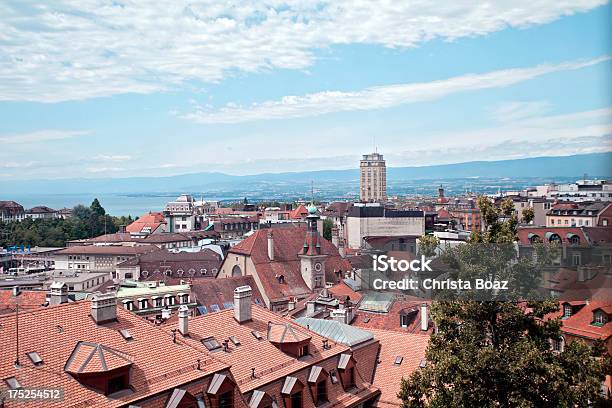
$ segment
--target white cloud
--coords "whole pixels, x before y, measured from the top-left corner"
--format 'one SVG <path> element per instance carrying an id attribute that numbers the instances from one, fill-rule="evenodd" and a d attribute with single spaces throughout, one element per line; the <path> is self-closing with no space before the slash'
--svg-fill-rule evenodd
<path id="1" fill-rule="evenodd" d="M 0 143 L 8 143 L 12 144 L 27 143 L 36 143 L 71 138 L 90 134 L 90 131 L 79 131 L 57 130 L 41 130 L 32 132 L 4 135 L 0 135 Z"/>
<path id="2" fill-rule="evenodd" d="M 610 60 L 611 56 L 603 56 L 595 59 L 584 61 L 570 61 L 557 64 L 543 64 L 528 68 L 507 69 L 478 74 L 469 74 L 431 82 L 400 84 L 372 87 L 352 92 L 328 91 L 298 96 L 286 96 L 279 100 L 244 106 L 229 104 L 217 110 L 199 106 L 194 112 L 185 114 L 181 117 L 200 123 L 235 123 L 267 119 L 280 119 L 306 117 L 336 112 L 381 109 L 404 104 L 437 99 L 455 93 L 483 89 L 504 87 L 558 71 L 575 70 Z M 510 114 L 525 116 L 525 112 L 519 112 L 515 106 L 513 112 L 509 110 Z"/>
<path id="3" fill-rule="evenodd" d="M 87 171 L 91 173 L 99 173 L 114 172 L 118 172 L 126 170 L 126 169 L 118 167 L 89 167 L 88 166 Z"/>
<path id="4" fill-rule="evenodd" d="M 547 101 L 513 101 L 509 102 L 505 102 L 490 109 L 490 114 L 493 119 L 499 122 L 506 122 L 519 120 L 541 115 L 551 111 L 552 105 Z"/>
<path id="5" fill-rule="evenodd" d="M 117 162 L 124 161 L 128 161 L 132 159 L 132 156 L 128 155 L 99 155 L 93 158 L 96 160 Z"/>
<path id="6" fill-rule="evenodd" d="M 0 7 L 0 100 L 55 102 L 127 93 L 147 93 L 175 89 L 192 80 L 206 82 L 222 80 L 231 71 L 253 72 L 278 68 L 306 70 L 313 63 L 315 50 L 338 44 L 376 44 L 388 47 L 413 47 L 435 38 L 451 40 L 463 37 L 483 35 L 509 27 L 523 27 L 550 22 L 567 15 L 587 11 L 606 3 L 606 0 L 521 0 L 479 3 L 448 1 L 444 3 L 428 1 L 375 2 L 366 0 L 326 0 L 318 2 L 307 0 L 244 0 L 237 2 L 197 2 L 182 0 L 150 2 L 84 0 L 77 5 L 67 0 L 54 0 L 42 4 L 34 1 L 3 2 Z"/>

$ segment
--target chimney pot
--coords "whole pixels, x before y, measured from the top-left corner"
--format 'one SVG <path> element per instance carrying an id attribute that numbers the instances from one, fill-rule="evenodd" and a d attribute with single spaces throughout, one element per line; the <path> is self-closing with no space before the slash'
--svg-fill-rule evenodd
<path id="1" fill-rule="evenodd" d="M 272 231 L 268 231 L 267 236 L 268 256 L 271 261 L 275 260 L 274 259 L 274 244 L 273 233 Z"/>
<path id="2" fill-rule="evenodd" d="M 179 322 L 178 327 L 179 332 L 184 336 L 188 336 L 189 334 L 188 323 L 189 312 L 189 308 L 185 305 L 181 305 L 178 310 L 178 318 Z"/>
<path id="3" fill-rule="evenodd" d="M 68 286 L 63 282 L 53 282 L 50 287 L 50 298 L 49 305 L 56 305 L 68 302 Z"/>
<path id="4" fill-rule="evenodd" d="M 245 286 L 241 286 L 234 289 L 234 317 L 239 323 L 243 323 L 252 320 L 252 290 L 250 286 L 246 285 Z"/>
<path id="5" fill-rule="evenodd" d="M 91 316 L 98 325 L 113 321 L 117 319 L 116 304 L 116 297 L 115 293 L 95 293 L 91 300 Z"/>
<path id="6" fill-rule="evenodd" d="M 426 303 L 422 303 L 421 308 L 421 330 L 423 331 L 427 331 L 429 326 L 428 308 Z"/>

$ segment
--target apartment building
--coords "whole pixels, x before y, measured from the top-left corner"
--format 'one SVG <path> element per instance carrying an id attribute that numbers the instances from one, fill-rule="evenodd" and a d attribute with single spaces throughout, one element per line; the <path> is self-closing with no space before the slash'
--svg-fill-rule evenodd
<path id="1" fill-rule="evenodd" d="M 386 164 L 382 154 L 376 153 L 364 154 L 360 162 L 360 202 L 387 202 Z"/>
<path id="2" fill-rule="evenodd" d="M 608 202 L 583 202 L 579 203 L 573 202 L 564 202 L 553 205 L 546 215 L 546 227 L 560 226 L 571 227 L 588 227 L 601 226 L 606 227 L 612 224 L 612 203 Z"/>

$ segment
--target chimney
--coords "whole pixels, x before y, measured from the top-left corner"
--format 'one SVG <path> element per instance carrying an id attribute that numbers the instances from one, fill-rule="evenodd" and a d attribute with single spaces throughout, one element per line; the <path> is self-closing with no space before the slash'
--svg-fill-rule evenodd
<path id="1" fill-rule="evenodd" d="M 275 260 L 274 259 L 274 244 L 273 233 L 272 231 L 268 231 L 267 236 L 267 240 L 268 256 L 271 261 Z"/>
<path id="2" fill-rule="evenodd" d="M 287 305 L 288 311 L 291 311 L 295 309 L 296 307 L 297 302 L 296 298 L 292 297 L 291 297 L 288 302 L 288 307 Z"/>
<path id="3" fill-rule="evenodd" d="M 250 286 L 246 285 L 245 286 L 241 286 L 234 289 L 234 317 L 239 323 L 243 323 L 252 320 L 252 290 Z"/>
<path id="4" fill-rule="evenodd" d="M 12 293 L 13 297 L 17 297 L 21 293 L 20 291 L 20 287 L 18 286 L 14 286 L 12 289 Z"/>
<path id="5" fill-rule="evenodd" d="M 68 287 L 65 283 L 61 282 L 53 282 L 50 287 L 50 298 L 49 305 L 56 305 L 68 302 Z"/>
<path id="6" fill-rule="evenodd" d="M 422 303 L 421 308 L 421 330 L 423 331 L 427 331 L 428 329 L 429 324 L 428 311 L 427 305 L 426 303 Z"/>
<path id="7" fill-rule="evenodd" d="M 116 306 L 116 294 L 111 292 L 112 293 L 95 293 L 91 300 L 91 315 L 93 319 L 98 325 L 113 321 L 115 321 L 117 317 Z"/>
<path id="8" fill-rule="evenodd" d="M 309 317 L 313 316 L 315 314 L 316 310 L 316 305 L 314 301 L 309 301 L 307 302 L 306 303 L 306 316 Z"/>
<path id="9" fill-rule="evenodd" d="M 180 333 L 184 336 L 189 336 L 188 325 L 189 308 L 185 305 L 181 305 L 178 310 L 178 329 Z"/>

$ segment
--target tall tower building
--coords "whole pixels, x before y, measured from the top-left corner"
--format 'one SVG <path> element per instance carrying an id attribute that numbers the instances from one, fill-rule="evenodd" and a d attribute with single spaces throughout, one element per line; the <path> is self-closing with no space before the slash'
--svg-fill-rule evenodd
<path id="1" fill-rule="evenodd" d="M 363 202 L 384 202 L 387 200 L 386 181 L 386 165 L 382 154 L 376 153 L 363 155 L 362 159 L 360 162 L 360 200 Z"/>

